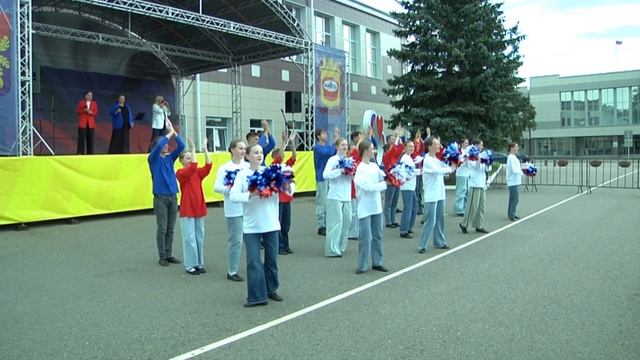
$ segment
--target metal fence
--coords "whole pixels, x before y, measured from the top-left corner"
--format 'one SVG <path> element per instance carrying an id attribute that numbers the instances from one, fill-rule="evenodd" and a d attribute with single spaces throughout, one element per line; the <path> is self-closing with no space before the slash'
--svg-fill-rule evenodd
<path id="1" fill-rule="evenodd" d="M 593 188 L 597 187 L 627 189 L 640 189 L 640 158 L 633 158 L 575 157 L 571 158 L 544 158 L 531 161 L 538 169 L 537 175 L 533 177 L 524 177 L 523 182 L 524 191 L 537 191 L 537 186 L 576 186 L 578 192 L 589 191 Z M 506 185 L 506 167 L 502 166 L 492 183 L 498 185 Z"/>

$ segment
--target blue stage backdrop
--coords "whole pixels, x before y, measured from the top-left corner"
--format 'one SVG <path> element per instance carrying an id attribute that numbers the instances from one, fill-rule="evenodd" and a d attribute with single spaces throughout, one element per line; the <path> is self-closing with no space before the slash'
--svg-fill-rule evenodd
<path id="1" fill-rule="evenodd" d="M 18 98 L 19 87 L 18 78 L 17 39 L 17 1 L 9 0 L 0 0 L 0 70 L 2 74 L 0 77 L 0 155 L 18 155 L 18 149 L 19 127 Z"/>

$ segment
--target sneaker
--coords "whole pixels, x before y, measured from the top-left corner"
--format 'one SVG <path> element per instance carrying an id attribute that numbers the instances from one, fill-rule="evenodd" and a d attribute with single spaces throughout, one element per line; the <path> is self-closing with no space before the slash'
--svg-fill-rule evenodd
<path id="1" fill-rule="evenodd" d="M 285 250 L 280 250 L 279 253 L 279 255 L 288 255 L 289 253 Z"/>
<path id="2" fill-rule="evenodd" d="M 167 260 L 165 259 L 160 259 L 159 262 L 160 265 L 163 266 L 169 266 L 169 264 Z"/>
<path id="3" fill-rule="evenodd" d="M 485 234 L 489 233 L 489 231 L 483 228 L 476 228 L 476 230 L 475 228 L 476 232 L 485 233 Z"/>
<path id="4" fill-rule="evenodd" d="M 283 301 L 284 300 L 281 296 L 274 292 L 274 293 L 268 295 L 268 298 L 274 301 L 279 302 Z"/>
<path id="5" fill-rule="evenodd" d="M 244 279 L 236 273 L 236 274 L 231 275 L 227 274 L 227 279 L 233 281 L 237 282 L 241 282 L 245 280 Z"/>
<path id="6" fill-rule="evenodd" d="M 467 234 L 468 232 L 466 227 L 461 224 L 459 224 L 460 230 L 461 228 L 462 233 Z"/>
<path id="7" fill-rule="evenodd" d="M 286 252 L 289 254 L 293 254 L 294 253 L 291 249 L 287 249 Z"/>
<path id="8" fill-rule="evenodd" d="M 199 275 L 200 273 L 200 271 L 196 268 L 188 268 L 190 269 L 186 269 L 186 273 L 190 274 L 191 275 Z"/>
<path id="9" fill-rule="evenodd" d="M 201 266 L 197 266 L 196 269 L 202 274 L 206 273 L 207 272 L 205 268 Z"/>
<path id="10" fill-rule="evenodd" d="M 426 249 L 422 248 L 418 250 L 418 253 L 423 254 L 426 252 Z"/>
<path id="11" fill-rule="evenodd" d="M 414 237 L 412 235 L 408 233 L 403 233 L 405 234 L 400 234 L 401 239 L 402 238 L 406 238 L 411 239 Z"/>
<path id="12" fill-rule="evenodd" d="M 245 303 L 243 306 L 246 308 L 254 307 L 259 306 L 263 306 L 268 304 L 268 302 L 261 302 L 259 303 Z"/>
<path id="13" fill-rule="evenodd" d="M 451 248 L 447 245 L 444 245 L 436 248 L 440 249 L 449 249 Z"/>
<path id="14" fill-rule="evenodd" d="M 170 257 L 169 257 L 165 260 L 169 263 L 175 264 L 179 264 L 182 262 L 176 258 L 172 256 Z"/>
<path id="15" fill-rule="evenodd" d="M 322 236 L 326 236 L 326 228 L 324 227 L 318 229 L 317 234 Z"/>

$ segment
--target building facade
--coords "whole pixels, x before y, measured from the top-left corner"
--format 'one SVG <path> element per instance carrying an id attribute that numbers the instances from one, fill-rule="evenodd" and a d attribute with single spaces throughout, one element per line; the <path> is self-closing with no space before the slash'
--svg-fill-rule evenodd
<path id="1" fill-rule="evenodd" d="M 392 34 L 397 23 L 387 14 L 357 1 L 345 0 L 333 0 L 313 1 L 313 8 L 310 0 L 292 0 L 283 2 L 296 17 L 316 44 L 328 46 L 345 51 L 349 76 L 348 131 L 361 130 L 362 116 L 366 110 L 373 110 L 388 120 L 395 111 L 389 104 L 389 99 L 382 91 L 387 85 L 387 79 L 400 74 L 402 70 L 401 63 L 387 56 L 387 50 L 400 47 L 400 40 Z M 236 126 L 240 127 L 239 132 L 244 135 L 251 130 L 261 129 L 261 120 L 267 120 L 274 135 L 278 136 L 286 126 L 282 111 L 285 107 L 285 92 L 290 91 L 304 92 L 304 75 L 297 57 L 273 60 L 242 67 L 241 93 L 242 120 L 240 124 L 232 124 L 231 90 L 232 72 L 224 70 L 200 74 L 197 85 L 189 86 L 184 99 L 184 122 L 188 136 L 208 136 L 211 151 L 225 151 L 231 141 Z M 286 122 L 293 125 L 300 134 L 304 131 L 304 113 L 285 114 Z"/>
<path id="2" fill-rule="evenodd" d="M 557 75 L 534 77 L 530 78 L 530 99 L 537 112 L 536 117 L 537 128 L 524 136 L 529 139 L 525 144 L 530 144 L 526 150 L 529 155 L 540 156 L 568 156 L 640 154 L 640 70 L 576 76 L 562 77 Z"/>

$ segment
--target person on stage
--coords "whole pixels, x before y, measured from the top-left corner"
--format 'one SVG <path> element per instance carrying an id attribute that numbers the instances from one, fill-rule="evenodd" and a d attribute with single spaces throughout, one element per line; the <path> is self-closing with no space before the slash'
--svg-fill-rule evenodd
<path id="1" fill-rule="evenodd" d="M 108 152 L 110 154 L 128 154 L 130 151 L 130 146 L 129 137 L 130 129 L 134 126 L 132 110 L 126 100 L 125 95 L 120 95 L 116 103 L 111 108 L 109 113 L 110 113 L 112 120 L 112 134 Z"/>
<path id="2" fill-rule="evenodd" d="M 267 196 L 261 194 L 259 190 L 250 188 L 250 180 L 252 176 L 258 176 L 265 171 L 265 167 L 261 165 L 264 159 L 262 148 L 258 143 L 248 147 L 249 168 L 239 171 L 229 194 L 231 201 L 243 204 L 243 228 L 246 253 L 247 279 L 247 301 L 244 306 L 251 307 L 267 304 L 269 299 L 279 302 L 284 300 L 277 292 L 279 287 L 277 259 L 278 255 L 278 236 L 280 229 L 280 224 L 278 220 L 279 198 L 277 194 L 271 193 Z M 264 263 L 262 262 L 260 249 L 261 243 L 264 248 Z M 284 186 L 289 195 L 294 195 L 288 184 Z"/>
<path id="3" fill-rule="evenodd" d="M 198 168 L 195 146 L 192 140 L 188 139 L 190 151 L 183 152 L 180 156 L 180 161 L 184 167 L 176 172 L 176 176 L 180 185 L 181 197 L 179 212 L 180 216 L 181 231 L 183 243 L 183 251 L 185 271 L 191 275 L 198 275 L 202 273 L 206 273 L 204 266 L 204 245 L 205 233 L 204 220 L 207 213 L 207 209 L 202 187 L 202 182 L 205 177 L 209 175 L 212 167 L 212 162 L 207 147 L 207 139 L 204 138 L 203 143 L 205 158 L 205 166 Z"/>
<path id="4" fill-rule="evenodd" d="M 164 98 L 162 95 L 156 96 L 154 104 L 152 106 L 152 126 L 151 139 L 152 143 L 158 136 L 164 136 L 167 129 L 165 125 L 171 114 L 168 102 Z"/>
<path id="5" fill-rule="evenodd" d="M 174 164 L 186 146 L 181 138 L 175 131 L 170 121 L 167 121 L 165 126 L 168 132 L 165 136 L 157 137 L 154 141 L 152 150 L 148 156 L 148 162 L 152 177 L 153 190 L 154 198 L 153 202 L 157 225 L 157 232 L 156 236 L 159 259 L 160 266 L 169 266 L 169 263 L 179 264 L 181 262 L 172 255 L 172 249 L 174 229 L 178 211 L 176 195 L 178 192 L 178 187 L 174 168 Z M 170 153 L 168 144 L 170 140 L 174 135 L 177 145 L 176 149 Z"/>
<path id="6" fill-rule="evenodd" d="M 86 91 L 83 100 L 80 100 L 76 107 L 76 114 L 78 118 L 78 127 L 77 150 L 77 155 L 90 154 L 94 154 L 95 124 L 96 117 L 98 113 L 98 106 L 97 102 L 93 100 L 93 95 L 91 91 Z"/>
<path id="7" fill-rule="evenodd" d="M 381 193 L 386 190 L 387 185 L 384 179 L 385 175 L 378 165 L 370 161 L 373 156 L 374 147 L 372 143 L 367 140 L 363 140 L 358 146 L 359 156 L 362 160 L 358 166 L 356 172 L 354 179 L 358 199 L 357 204 L 357 214 L 360 225 L 359 241 L 356 274 L 360 274 L 369 270 L 369 259 L 371 258 L 372 269 L 384 272 L 389 270 L 383 266 L 383 221 Z"/>
<path id="8" fill-rule="evenodd" d="M 355 170 L 355 160 L 351 158 L 347 158 L 348 144 L 346 139 L 338 137 L 335 142 L 337 154 L 329 158 L 322 174 L 323 178 L 328 182 L 327 207 L 327 213 L 326 218 L 327 226 L 327 230 L 325 242 L 325 256 L 330 257 L 341 257 L 347 246 L 348 236 L 348 232 L 351 220 L 351 184 Z M 349 162 L 353 162 L 353 171 L 346 167 Z M 341 164 L 346 165 L 341 168 Z"/>
<path id="9" fill-rule="evenodd" d="M 229 194 L 237 176 L 238 172 L 249 168 L 249 163 L 245 161 L 246 149 L 246 145 L 243 141 L 236 139 L 231 142 L 229 148 L 232 158 L 218 169 L 214 185 L 214 191 L 224 195 L 224 201 L 223 205 L 227 226 L 228 235 L 227 256 L 227 279 L 236 282 L 241 282 L 245 280 L 238 274 L 243 240 L 243 204 L 231 201 Z"/>

